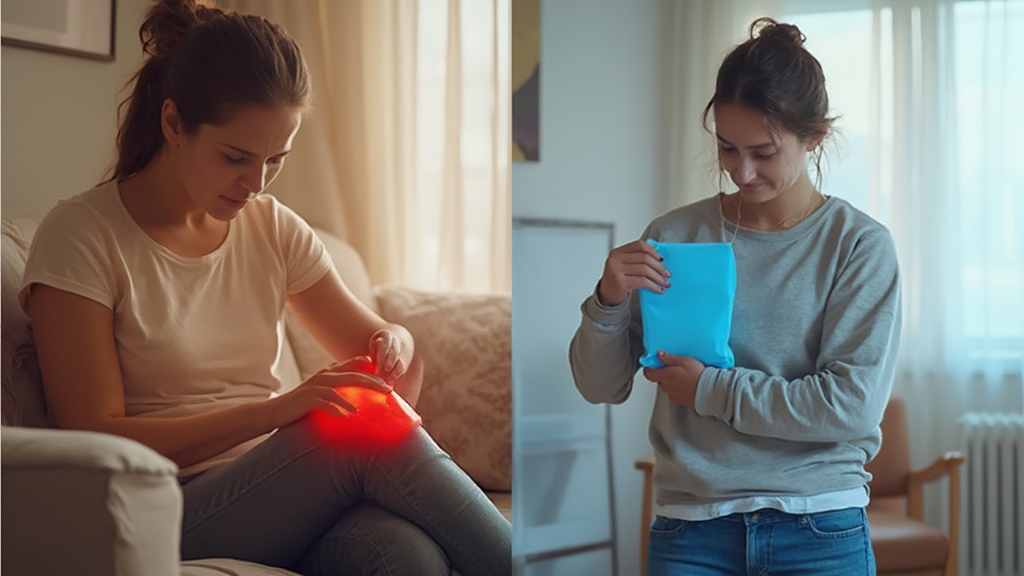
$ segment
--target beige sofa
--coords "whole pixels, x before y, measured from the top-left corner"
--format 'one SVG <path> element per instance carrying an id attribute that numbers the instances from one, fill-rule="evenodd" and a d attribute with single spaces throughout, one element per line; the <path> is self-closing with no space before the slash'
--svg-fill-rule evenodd
<path id="1" fill-rule="evenodd" d="M 0 432 L 2 464 L 2 552 L 0 570 L 5 576 L 37 575 L 200 576 L 283 576 L 291 572 L 229 559 L 180 562 L 179 547 L 182 498 L 173 463 L 141 444 L 111 435 L 49 429 L 28 319 L 17 305 L 17 291 L 31 239 L 39 220 L 35 218 L 16 218 L 2 221 L 2 421 Z M 414 335 L 426 376 L 417 409 L 431 434 L 508 516 L 511 508 L 511 431 L 510 298 L 500 295 L 472 295 L 421 292 L 397 286 L 371 286 L 360 256 L 347 243 L 318 230 L 345 281 L 357 296 L 388 320 L 405 325 Z M 290 315 L 285 321 L 287 340 L 281 364 L 284 386 L 293 386 L 331 360 Z"/>

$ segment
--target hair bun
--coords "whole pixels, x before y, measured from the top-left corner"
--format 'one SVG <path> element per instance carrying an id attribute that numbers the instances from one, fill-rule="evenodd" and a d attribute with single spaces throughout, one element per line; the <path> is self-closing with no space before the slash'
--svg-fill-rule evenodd
<path id="1" fill-rule="evenodd" d="M 751 26 L 750 33 L 750 38 L 779 38 L 790 42 L 799 47 L 803 46 L 806 38 L 796 25 L 785 23 L 780 23 L 771 18 L 763 17 L 754 21 Z"/>
<path id="2" fill-rule="evenodd" d="M 158 58 L 166 58 L 177 48 L 185 34 L 190 30 L 225 13 L 222 9 L 202 4 L 194 0 L 157 0 L 150 9 L 140 31 L 144 52 Z"/>

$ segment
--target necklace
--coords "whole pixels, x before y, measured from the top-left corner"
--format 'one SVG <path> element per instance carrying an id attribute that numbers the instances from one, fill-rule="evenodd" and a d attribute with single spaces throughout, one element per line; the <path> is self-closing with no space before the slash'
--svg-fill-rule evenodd
<path id="1" fill-rule="evenodd" d="M 796 216 L 786 218 L 777 222 L 775 225 L 778 231 L 785 230 L 794 227 L 805 219 L 819 207 L 819 198 L 822 204 L 828 199 L 816 189 L 811 196 L 803 212 Z M 736 221 L 734 227 L 733 240 L 738 232 L 742 216 L 741 211 L 742 201 L 741 197 L 737 194 Z M 792 221 L 791 225 L 786 223 Z"/>

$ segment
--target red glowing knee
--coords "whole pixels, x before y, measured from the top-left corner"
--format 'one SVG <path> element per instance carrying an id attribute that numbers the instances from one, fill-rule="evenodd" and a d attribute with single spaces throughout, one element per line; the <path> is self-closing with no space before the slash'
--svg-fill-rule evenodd
<path id="1" fill-rule="evenodd" d="M 357 412 L 344 416 L 338 416 L 321 411 L 315 411 L 311 416 L 315 428 L 326 441 L 353 447 L 377 448 L 391 446 L 398 443 L 422 423 L 421 417 L 403 398 L 393 391 L 387 393 L 360 387 L 344 387 L 338 389 L 339 395 L 356 407 Z M 373 365 L 366 371 L 372 373 Z"/>

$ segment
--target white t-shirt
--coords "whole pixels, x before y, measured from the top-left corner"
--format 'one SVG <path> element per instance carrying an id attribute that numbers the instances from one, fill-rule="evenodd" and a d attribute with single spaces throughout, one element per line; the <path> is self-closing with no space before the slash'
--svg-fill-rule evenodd
<path id="1" fill-rule="evenodd" d="M 182 257 L 159 245 L 138 226 L 121 202 L 116 184 L 111 181 L 59 204 L 43 219 L 31 246 L 19 296 L 23 307 L 32 284 L 41 283 L 94 300 L 113 311 L 116 346 L 125 390 L 125 411 L 128 416 L 170 417 L 196 414 L 267 398 L 280 387 L 279 365 L 284 338 L 282 318 L 288 295 L 303 291 L 319 280 L 333 265 L 327 251 L 307 223 L 273 197 L 264 195 L 253 200 L 230 224 L 226 241 L 211 253 L 201 257 Z M 263 439 L 257 438 L 204 462 L 181 470 L 184 477 L 233 459 Z"/>

